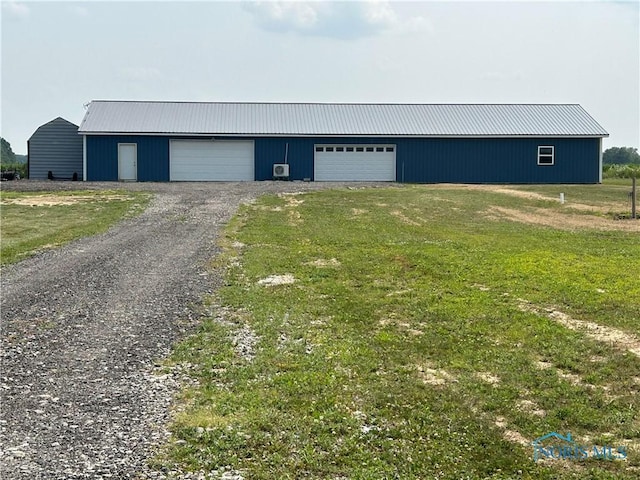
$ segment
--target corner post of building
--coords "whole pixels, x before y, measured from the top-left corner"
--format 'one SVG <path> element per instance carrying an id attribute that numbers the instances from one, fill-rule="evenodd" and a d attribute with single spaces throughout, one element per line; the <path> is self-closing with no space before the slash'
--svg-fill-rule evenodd
<path id="1" fill-rule="evenodd" d="M 83 135 L 83 181 L 87 181 L 87 145 L 86 143 L 87 139 L 86 135 Z"/>
<path id="2" fill-rule="evenodd" d="M 599 136 L 599 179 L 598 183 L 602 184 L 603 178 L 603 138 Z"/>

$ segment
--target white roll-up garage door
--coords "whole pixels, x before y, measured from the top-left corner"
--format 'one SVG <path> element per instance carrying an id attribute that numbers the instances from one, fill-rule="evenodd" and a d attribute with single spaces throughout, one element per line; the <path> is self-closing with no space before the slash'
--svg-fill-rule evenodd
<path id="1" fill-rule="evenodd" d="M 170 140 L 170 181 L 254 181 L 254 141 L 200 140 Z"/>
<path id="2" fill-rule="evenodd" d="M 396 181 L 396 145 L 365 145 L 351 144 L 349 145 L 315 145 L 314 152 L 314 180 L 319 181 Z"/>

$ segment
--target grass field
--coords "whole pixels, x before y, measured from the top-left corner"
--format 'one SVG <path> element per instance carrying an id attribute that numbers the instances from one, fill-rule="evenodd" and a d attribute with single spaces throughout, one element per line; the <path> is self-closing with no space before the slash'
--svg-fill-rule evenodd
<path id="1" fill-rule="evenodd" d="M 184 392 L 172 430 L 174 439 L 156 462 L 166 468 L 242 475 L 246 479 L 377 479 L 638 478 L 640 471 L 640 221 L 612 219 L 627 208 L 626 185 L 497 187 L 475 186 L 402 186 L 327 191 L 296 195 L 267 196 L 241 210 L 227 230 L 217 267 L 226 268 L 227 283 L 211 301 L 213 314 L 200 331 L 177 348 L 172 361 L 191 374 L 198 383 Z M 533 440 L 550 432 L 570 433 L 577 444 L 588 448 L 589 459 L 534 461 Z M 593 447 L 611 447 L 610 459 L 592 458 Z M 564 191 L 567 204 L 563 205 L 556 199 Z"/>
<path id="2" fill-rule="evenodd" d="M 4 265 L 18 261 L 36 252 L 57 247 L 78 238 L 103 232 L 123 217 L 141 212 L 148 202 L 149 198 L 148 194 L 114 191 L 77 191 L 73 192 L 2 192 L 0 199 L 0 263 Z"/>

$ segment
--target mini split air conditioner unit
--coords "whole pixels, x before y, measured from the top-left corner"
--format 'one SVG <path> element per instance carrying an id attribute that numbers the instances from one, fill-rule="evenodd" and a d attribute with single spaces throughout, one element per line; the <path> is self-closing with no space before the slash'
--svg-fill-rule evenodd
<path id="1" fill-rule="evenodd" d="M 274 180 L 279 179 L 288 179 L 289 177 L 289 164 L 274 164 L 273 167 L 273 178 Z"/>

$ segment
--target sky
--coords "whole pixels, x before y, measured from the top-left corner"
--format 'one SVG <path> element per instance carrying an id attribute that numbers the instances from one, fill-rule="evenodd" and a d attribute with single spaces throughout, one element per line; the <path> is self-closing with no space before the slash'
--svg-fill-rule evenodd
<path id="1" fill-rule="evenodd" d="M 79 125 L 90 100 L 228 101 L 386 103 L 580 103 L 610 134 L 603 145 L 640 147 L 640 1 L 525 1 L 335 2 L 155 2 L 147 1 L 23 2 L 2 0 L 1 17 L 0 135 L 9 141 L 15 153 L 26 154 L 28 138 L 39 126 L 59 116 Z"/>

